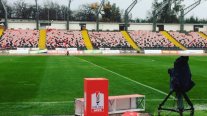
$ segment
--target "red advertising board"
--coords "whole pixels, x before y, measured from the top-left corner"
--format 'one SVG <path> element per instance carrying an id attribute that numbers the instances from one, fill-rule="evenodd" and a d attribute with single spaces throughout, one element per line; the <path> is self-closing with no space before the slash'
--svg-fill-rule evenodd
<path id="1" fill-rule="evenodd" d="M 108 80 L 104 78 L 85 78 L 84 81 L 84 97 L 85 101 L 84 108 L 84 116 L 108 116 Z"/>

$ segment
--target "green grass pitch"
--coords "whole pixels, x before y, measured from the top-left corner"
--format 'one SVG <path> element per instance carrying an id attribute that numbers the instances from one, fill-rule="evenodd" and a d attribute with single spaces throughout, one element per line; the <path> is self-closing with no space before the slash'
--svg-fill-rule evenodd
<path id="1" fill-rule="evenodd" d="M 2 56 L 0 58 L 0 116 L 4 116 L 12 115 L 10 116 L 37 115 L 70 115 L 74 114 L 74 99 L 77 98 L 83 97 L 83 79 L 87 77 L 104 77 L 109 79 L 109 94 L 112 95 L 138 94 L 142 94 L 146 95 L 146 112 L 150 112 L 152 114 L 156 114 L 158 105 L 166 95 L 162 93 L 169 93 L 169 77 L 167 73 L 167 69 L 173 66 L 173 62 L 178 57 L 174 56 L 68 56 Z M 195 115 L 199 116 L 203 116 L 207 115 L 207 85 L 206 87 L 207 79 L 207 57 L 203 56 L 191 56 L 189 62 L 193 76 L 193 79 L 197 85 L 188 94 L 192 100 L 196 108 Z M 141 85 L 139 83 L 149 86 L 149 88 Z M 155 91 L 151 88 L 157 89 Z"/>

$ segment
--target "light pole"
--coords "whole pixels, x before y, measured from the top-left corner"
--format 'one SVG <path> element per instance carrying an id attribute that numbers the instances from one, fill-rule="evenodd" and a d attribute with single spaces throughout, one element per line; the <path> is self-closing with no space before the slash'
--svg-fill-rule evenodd
<path id="1" fill-rule="evenodd" d="M 21 19 L 23 19 L 24 15 L 23 10 L 23 6 L 21 9 Z"/>
<path id="2" fill-rule="evenodd" d="M 47 12 L 48 24 L 49 27 L 49 21 L 50 23 L 49 19 L 50 21 L 50 15 L 49 6 L 47 5 L 45 6 L 47 10 Z"/>
<path id="3" fill-rule="evenodd" d="M 57 12 L 57 8 L 55 11 L 56 11 L 56 20 L 58 20 Z"/>
<path id="4" fill-rule="evenodd" d="M 174 3 L 178 0 L 171 1 L 173 0 L 167 0 L 163 2 L 160 7 L 159 7 L 153 11 L 153 24 L 152 29 L 154 33 L 156 30 L 157 22 L 157 18 L 159 14 L 160 14 L 164 7 L 168 6 L 166 5 L 172 6 L 170 5 Z"/>
<path id="5" fill-rule="evenodd" d="M 4 11 L 5 16 L 5 20 L 4 25 L 7 30 L 8 27 L 8 22 L 7 9 L 3 2 L 1 1 L 3 0 L 0 0 L 1 5 L 2 4 Z"/>
<path id="6" fill-rule="evenodd" d="M 48 27 L 49 25 L 50 15 L 49 6 L 48 9 Z"/>
<path id="7" fill-rule="evenodd" d="M 69 0 L 67 10 L 67 30 L 69 30 L 69 26 L 70 14 L 70 10 L 71 0 Z"/>
<path id="8" fill-rule="evenodd" d="M 99 7 L 97 8 L 96 13 L 96 30 L 99 31 L 99 15 L 101 12 L 103 5 L 104 7 L 105 1 L 106 0 L 102 0 Z"/>
<path id="9" fill-rule="evenodd" d="M 197 0 L 197 1 L 187 7 L 183 9 L 181 9 L 180 18 L 180 32 L 184 32 L 184 28 L 185 20 L 184 19 L 185 15 L 186 15 L 191 11 L 197 7 L 197 6 L 201 4 L 201 0 Z"/>
<path id="10" fill-rule="evenodd" d="M 137 3 L 137 0 L 134 0 L 130 5 L 125 11 L 125 17 L 124 15 L 125 25 L 125 31 L 128 31 L 129 23 L 129 14 L 133 8 L 134 8 Z"/>
<path id="11" fill-rule="evenodd" d="M 36 4 L 36 29 L 39 30 L 39 12 L 38 7 L 37 0 L 35 0 Z"/>

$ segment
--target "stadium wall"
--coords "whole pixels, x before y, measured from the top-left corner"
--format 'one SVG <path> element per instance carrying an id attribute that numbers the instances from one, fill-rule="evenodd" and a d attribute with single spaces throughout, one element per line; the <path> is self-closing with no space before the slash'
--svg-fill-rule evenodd
<path id="1" fill-rule="evenodd" d="M 95 30 L 96 28 L 96 24 L 91 22 L 87 23 L 88 22 L 84 22 L 86 25 L 86 29 L 91 30 Z M 79 29 L 80 31 L 80 27 L 79 25 Z M 100 26 L 101 27 L 101 23 Z M 102 28 L 100 28 L 100 29 L 101 29 Z"/>
<path id="2" fill-rule="evenodd" d="M 51 23 L 51 26 L 47 26 L 47 28 L 58 29 L 66 29 L 66 27 L 65 23 Z"/>
<path id="3" fill-rule="evenodd" d="M 119 30 L 119 24 L 115 23 L 101 23 L 100 28 L 103 30 Z M 113 27 L 113 28 L 112 29 L 112 27 Z"/>
<path id="4" fill-rule="evenodd" d="M 194 29 L 193 25 L 187 24 L 184 26 L 184 30 L 189 31 L 193 31 Z"/>
<path id="5" fill-rule="evenodd" d="M 8 28 L 11 29 L 35 29 L 36 27 L 36 23 L 34 22 L 9 22 L 8 24 Z"/>
<path id="6" fill-rule="evenodd" d="M 146 23 L 131 23 L 129 29 L 130 30 L 152 30 L 152 24 Z"/>
<path id="7" fill-rule="evenodd" d="M 169 25 L 165 25 L 165 30 L 169 31 L 173 30 L 171 31 L 176 31 L 180 30 L 180 25 L 176 24 L 167 24 Z M 185 28 L 186 28 L 186 27 L 185 26 Z"/>
<path id="8" fill-rule="evenodd" d="M 35 21 L 27 21 L 21 20 L 23 21 L 9 21 L 8 25 L 9 29 L 34 29 L 36 28 L 36 24 Z M 70 26 L 69 24 L 71 30 L 80 30 L 80 24 L 86 24 L 86 28 L 89 30 L 96 30 L 96 23 L 94 22 L 70 22 Z M 151 31 L 152 29 L 152 24 L 150 23 L 131 23 L 129 29 L 130 30 L 146 30 Z M 119 30 L 119 27 L 120 23 L 109 23 L 101 22 L 100 25 L 100 30 L 106 31 L 110 31 Z M 51 21 L 51 25 L 50 26 L 42 27 L 40 28 L 60 29 L 66 29 L 66 21 Z M 157 24 L 160 25 L 164 25 L 164 29 L 167 31 L 178 31 L 180 29 L 180 25 L 178 24 Z M 194 25 L 196 25 L 198 24 L 186 24 L 185 26 L 185 30 L 188 31 L 193 31 L 194 29 Z M 203 25 L 205 27 L 198 29 L 201 31 L 207 31 L 207 24 L 199 24 L 199 25 Z M 41 21 L 40 22 L 41 24 Z M 158 31 L 158 28 L 157 29 Z"/>
<path id="9" fill-rule="evenodd" d="M 203 31 L 207 32 L 207 24 L 203 27 L 205 28 L 200 28 L 200 31 Z"/>

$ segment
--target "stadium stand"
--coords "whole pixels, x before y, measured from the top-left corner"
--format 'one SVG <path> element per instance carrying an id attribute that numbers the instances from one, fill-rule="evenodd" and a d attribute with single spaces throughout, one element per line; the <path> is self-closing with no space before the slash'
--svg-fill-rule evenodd
<path id="1" fill-rule="evenodd" d="M 47 41 L 46 45 L 48 49 L 63 48 L 75 48 L 84 49 L 85 47 L 85 45 L 80 31 L 75 31 L 59 30 L 47 30 Z"/>
<path id="2" fill-rule="evenodd" d="M 126 40 L 135 50 L 140 51 L 140 49 L 136 44 L 129 34 L 128 33 L 127 31 L 121 31 L 121 32 L 123 36 Z"/>
<path id="3" fill-rule="evenodd" d="M 2 29 L 0 29 L 0 38 L 2 35 L 4 30 Z"/>
<path id="4" fill-rule="evenodd" d="M 187 50 L 188 49 L 181 44 L 172 36 L 166 31 L 161 31 L 160 33 L 165 37 L 177 47 L 183 50 Z"/>
<path id="5" fill-rule="evenodd" d="M 45 49 L 46 47 L 46 35 L 47 31 L 43 29 L 41 30 L 40 31 L 39 42 L 38 47 L 39 45 L 39 49 Z"/>
<path id="6" fill-rule="evenodd" d="M 175 48 L 174 44 L 172 43 L 164 37 L 161 33 L 146 31 L 129 31 L 129 33 L 130 35 L 137 44 L 137 45 L 143 49 L 154 49 L 159 48 L 163 49 L 167 48 L 165 49 L 171 48 Z"/>
<path id="7" fill-rule="evenodd" d="M 194 41 L 193 41 L 191 46 L 193 47 L 191 48 L 206 48 L 207 46 L 207 39 L 204 38 L 206 37 L 202 37 L 199 33 L 195 32 L 190 32 L 189 35 L 193 37 Z"/>
<path id="8" fill-rule="evenodd" d="M 207 31 L 202 33 L 206 34 L 204 35 L 207 35 Z"/>
<path id="9" fill-rule="evenodd" d="M 198 32 L 201 37 L 207 40 L 207 32 Z"/>
<path id="10" fill-rule="evenodd" d="M 20 30 L 22 29 L 16 30 L 9 29 L 5 31 L 4 32 L 4 33 L 1 40 L 0 41 L 0 48 L 5 49 L 14 49 L 19 47 L 20 48 L 37 48 L 38 46 L 39 31 L 37 30 Z"/>
<path id="11" fill-rule="evenodd" d="M 131 49 L 130 45 L 128 44 L 122 35 L 121 32 L 89 32 L 89 35 L 92 43 L 95 49 L 96 47 L 96 49 L 103 48 L 119 49 Z"/>
<path id="12" fill-rule="evenodd" d="M 205 49 L 207 46 L 207 32 L 195 32 L 183 33 L 171 31 L 169 32 L 164 31 L 160 32 L 142 31 L 141 30 L 137 31 L 133 31 L 125 32 L 127 31 L 115 32 L 106 32 L 86 31 L 88 30 L 80 31 L 76 31 L 58 30 L 54 29 L 44 30 L 36 31 L 38 30 L 25 30 L 19 29 L 17 30 L 9 29 L 5 31 L 1 30 L 0 32 L 3 34 L 0 40 L 0 48 L 3 49 L 29 48 L 35 48 L 39 47 L 41 49 L 45 49 L 45 48 L 49 49 L 64 48 L 77 48 L 81 50 L 86 49 L 90 50 L 104 48 L 128 50 L 134 49 L 139 51 L 141 47 L 141 49 L 177 49 L 179 48 L 184 50 L 189 49 Z M 174 40 L 170 40 L 171 37 Z"/>
<path id="13" fill-rule="evenodd" d="M 93 50 L 93 48 L 90 38 L 88 34 L 88 31 L 85 29 L 81 31 L 83 39 L 87 49 L 89 50 Z"/>
<path id="14" fill-rule="evenodd" d="M 191 32 L 187 34 L 178 32 L 169 32 L 170 34 L 171 35 L 179 42 L 183 45 L 188 48 L 203 48 L 207 47 L 207 40 L 206 40 L 199 35 L 199 34 L 195 32 Z"/>

